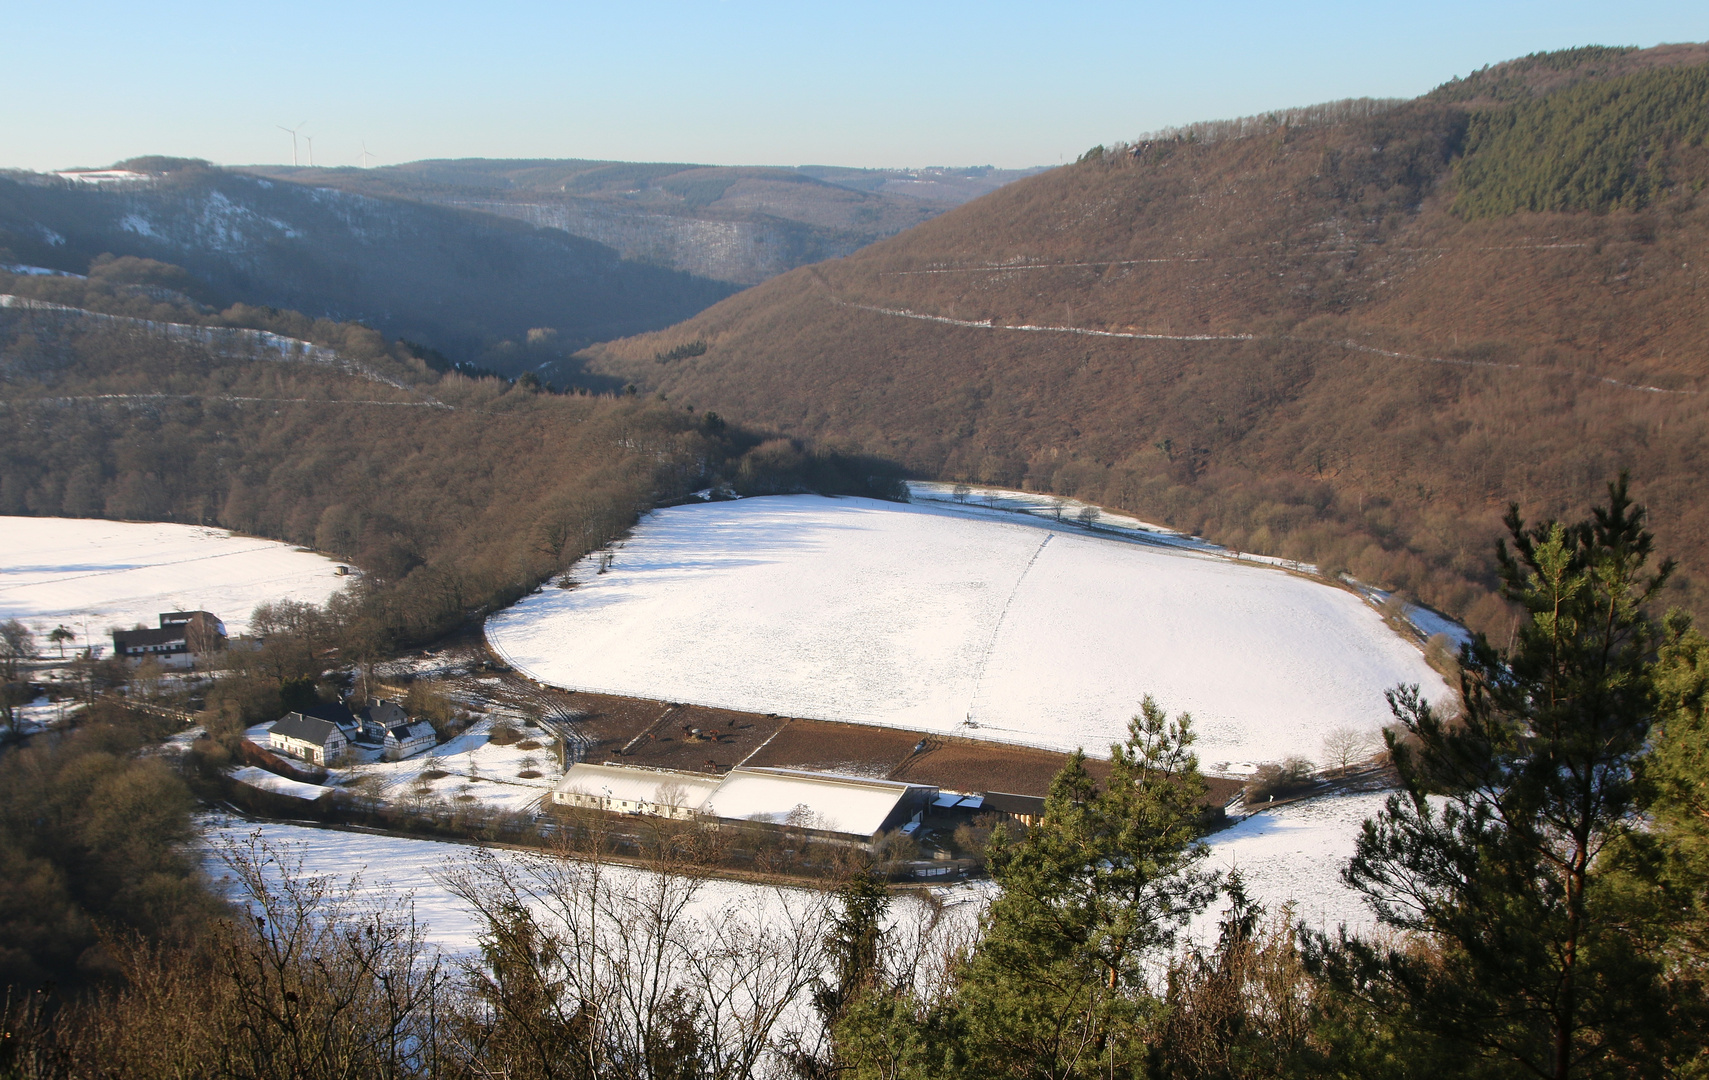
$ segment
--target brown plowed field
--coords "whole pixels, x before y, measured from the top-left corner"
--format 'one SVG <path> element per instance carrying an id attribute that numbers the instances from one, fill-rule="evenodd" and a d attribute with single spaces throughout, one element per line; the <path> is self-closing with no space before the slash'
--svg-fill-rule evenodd
<path id="1" fill-rule="evenodd" d="M 959 792 L 1004 792 L 1043 798 L 1068 757 L 1064 752 L 901 729 L 785 717 L 543 687 L 516 673 L 507 673 L 499 688 L 482 688 L 489 694 L 526 701 L 581 715 L 575 726 L 595 743 L 586 760 L 691 771 L 726 772 L 738 765 L 811 770 L 923 784 Z M 1224 806 L 1240 789 L 1239 781 L 1208 777 L 1207 805 Z M 1108 761 L 1088 758 L 1087 771 L 1101 782 L 1109 773 Z M 700 728 L 701 735 L 691 735 L 685 728 Z"/>
<path id="2" fill-rule="evenodd" d="M 923 736 L 922 732 L 871 726 L 797 719 L 791 721 L 746 764 L 753 766 L 796 768 L 875 778 L 889 778 L 894 770 L 908 759 L 914 747 Z"/>

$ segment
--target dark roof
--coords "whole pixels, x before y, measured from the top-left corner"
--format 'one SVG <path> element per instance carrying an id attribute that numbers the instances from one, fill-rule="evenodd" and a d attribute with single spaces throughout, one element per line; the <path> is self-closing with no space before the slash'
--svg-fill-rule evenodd
<path id="1" fill-rule="evenodd" d="M 1013 815 L 1039 816 L 1044 813 L 1045 800 L 1039 797 L 999 792 L 984 792 L 983 809 Z"/>
<path id="2" fill-rule="evenodd" d="M 324 702 L 298 711 L 305 717 L 323 720 L 347 729 L 356 726 L 356 718 L 344 704 L 337 702 L 326 703 Z"/>
<path id="3" fill-rule="evenodd" d="M 274 724 L 271 732 L 324 747 L 334 733 L 342 734 L 337 724 L 327 720 L 297 712 L 288 714 Z"/>
<path id="4" fill-rule="evenodd" d="M 212 613 L 199 610 L 194 611 L 183 611 L 160 613 L 159 618 L 162 627 L 189 622 L 194 616 L 203 615 L 218 621 Z"/>
<path id="5" fill-rule="evenodd" d="M 182 624 L 159 629 L 146 629 L 122 631 L 113 631 L 114 649 L 121 652 L 129 648 L 167 644 L 182 644 L 186 642 L 186 629 Z"/>
<path id="6" fill-rule="evenodd" d="M 400 705 L 393 701 L 382 699 L 374 699 L 358 713 L 364 721 L 378 724 L 382 727 L 389 729 L 407 722 L 407 715 Z"/>

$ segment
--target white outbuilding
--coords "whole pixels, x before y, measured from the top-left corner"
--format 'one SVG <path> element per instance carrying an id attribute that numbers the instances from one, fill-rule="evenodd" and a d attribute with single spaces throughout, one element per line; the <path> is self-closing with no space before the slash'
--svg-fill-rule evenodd
<path id="1" fill-rule="evenodd" d="M 883 832 L 898 829 L 917 818 L 938 792 L 935 787 L 795 770 L 739 766 L 723 776 L 610 764 L 573 764 L 552 794 L 553 803 L 617 813 L 649 815 L 686 820 L 698 817 L 729 822 L 760 823 L 812 831 L 847 842 L 869 843 Z"/>
<path id="2" fill-rule="evenodd" d="M 738 767 L 726 775 L 709 801 L 706 811 L 721 819 L 768 822 L 870 842 L 883 832 L 899 829 L 921 813 L 938 792 L 936 787 L 778 768 Z"/>
<path id="3" fill-rule="evenodd" d="M 558 804 L 620 813 L 641 814 L 679 819 L 690 819 L 702 812 L 707 799 L 719 786 L 720 778 L 712 775 L 640 767 L 579 763 L 571 766 L 554 790 L 551 800 Z"/>

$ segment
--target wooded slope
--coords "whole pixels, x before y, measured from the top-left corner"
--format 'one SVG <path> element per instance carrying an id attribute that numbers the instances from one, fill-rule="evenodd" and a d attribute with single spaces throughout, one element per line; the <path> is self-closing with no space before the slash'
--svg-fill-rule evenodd
<path id="1" fill-rule="evenodd" d="M 59 305 L 9 295 L 0 307 L 0 514 L 116 518 L 216 525 L 317 548 L 360 565 L 365 605 L 389 639 L 426 640 L 477 614 L 508 604 L 585 554 L 619 537 L 645 510 L 717 484 L 749 495 L 814 489 L 884 496 L 895 490 L 875 464 L 813 453 L 701 414 L 632 396 L 548 393 L 534 383 L 440 371 L 364 326 L 316 322 L 294 312 L 230 311 L 207 317 L 185 301 L 145 303 L 98 273 L 85 285 L 65 282 Z M 243 314 L 266 315 L 268 335 L 236 325 Z M 310 339 L 313 349 L 294 347 L 280 332 Z M 73 298 L 106 311 L 63 306 Z M 184 271 L 155 266 L 157 279 Z"/>
<path id="2" fill-rule="evenodd" d="M 669 330 L 593 348 L 591 366 L 696 405 L 894 457 L 924 475 L 1053 490 L 1136 512 L 1239 548 L 1289 555 L 1410 592 L 1478 626 L 1506 634 L 1507 615 L 1488 593 L 1491 544 L 1510 498 L 1533 514 L 1575 514 L 1618 469 L 1631 468 L 1666 548 L 1683 557 L 1680 599 L 1700 605 L 1709 576 L 1704 394 L 1709 387 L 1709 283 L 1703 279 L 1709 203 L 1699 192 L 1709 174 L 1709 49 L 1685 45 L 1647 51 L 1592 49 L 1529 58 L 1482 71 L 1413 102 L 1353 102 L 1165 133 L 1014 184 L 858 254 L 775 278 Z"/>

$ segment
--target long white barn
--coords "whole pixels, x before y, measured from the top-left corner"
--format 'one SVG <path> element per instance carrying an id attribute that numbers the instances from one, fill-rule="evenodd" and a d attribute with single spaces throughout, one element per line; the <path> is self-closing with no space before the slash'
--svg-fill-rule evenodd
<path id="1" fill-rule="evenodd" d="M 723 776 L 618 765 L 575 764 L 554 789 L 552 800 L 560 805 L 686 820 L 698 817 L 735 822 L 759 822 L 805 829 L 867 843 L 881 833 L 897 829 L 918 815 L 939 792 L 931 786 L 774 768 L 738 767 Z"/>

